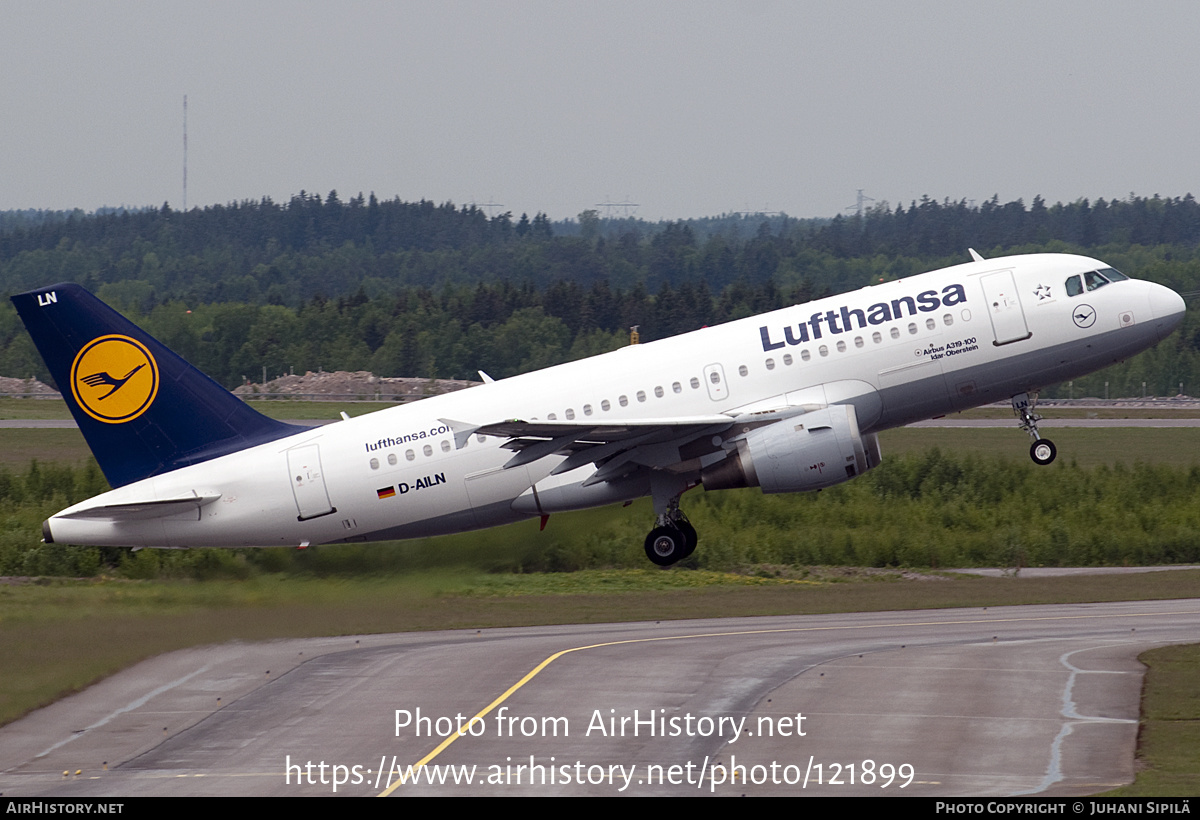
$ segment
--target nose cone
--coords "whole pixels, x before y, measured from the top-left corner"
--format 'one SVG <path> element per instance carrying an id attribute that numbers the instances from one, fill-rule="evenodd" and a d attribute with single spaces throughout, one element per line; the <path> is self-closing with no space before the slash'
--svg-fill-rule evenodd
<path id="1" fill-rule="evenodd" d="M 1152 284 L 1149 296 L 1149 301 L 1161 339 L 1170 334 L 1182 321 L 1186 308 L 1183 298 L 1176 292 L 1164 286 Z"/>

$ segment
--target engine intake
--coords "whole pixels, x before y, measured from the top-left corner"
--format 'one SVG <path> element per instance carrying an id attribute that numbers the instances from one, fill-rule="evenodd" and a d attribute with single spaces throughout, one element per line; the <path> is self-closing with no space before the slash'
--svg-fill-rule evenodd
<path id="1" fill-rule="evenodd" d="M 846 481 L 879 464 L 882 456 L 875 434 L 860 435 L 855 408 L 851 405 L 835 405 L 782 419 L 770 425 L 749 430 L 725 442 L 726 449 L 733 446 L 726 458 L 702 470 L 701 479 L 706 490 L 759 486 L 765 494 L 816 490 Z"/>

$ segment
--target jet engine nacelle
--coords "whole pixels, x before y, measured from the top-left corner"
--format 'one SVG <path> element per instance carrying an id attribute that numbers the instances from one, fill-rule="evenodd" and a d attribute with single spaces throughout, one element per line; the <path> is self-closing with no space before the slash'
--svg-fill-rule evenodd
<path id="1" fill-rule="evenodd" d="M 855 408 L 851 405 L 834 405 L 791 416 L 765 426 L 750 429 L 728 440 L 725 447 L 735 446 L 726 458 L 702 470 L 701 478 L 706 490 L 758 486 L 766 493 L 798 492 L 816 490 L 846 481 L 879 464 L 882 456 L 875 434 L 860 435 Z"/>

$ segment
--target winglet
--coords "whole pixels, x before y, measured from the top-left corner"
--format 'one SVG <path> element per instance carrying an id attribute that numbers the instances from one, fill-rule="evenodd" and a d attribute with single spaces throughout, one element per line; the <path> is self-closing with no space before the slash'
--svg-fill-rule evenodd
<path id="1" fill-rule="evenodd" d="M 496 381 L 485 372 L 479 369 L 478 373 L 484 383 L 487 384 L 493 383 Z"/>
<path id="2" fill-rule="evenodd" d="M 972 248 L 968 249 L 973 261 L 978 262 L 985 261 L 985 258 L 982 256 Z"/>
<path id="3" fill-rule="evenodd" d="M 438 421 L 442 424 L 449 427 L 454 435 L 456 449 L 461 449 L 465 446 L 471 435 L 480 429 L 481 425 L 472 425 L 468 423 L 445 418 L 439 418 Z"/>

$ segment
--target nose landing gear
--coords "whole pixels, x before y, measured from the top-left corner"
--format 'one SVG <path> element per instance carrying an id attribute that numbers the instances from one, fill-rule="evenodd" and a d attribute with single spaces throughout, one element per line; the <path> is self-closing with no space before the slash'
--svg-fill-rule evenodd
<path id="1" fill-rule="evenodd" d="M 1034 409 L 1037 402 L 1038 395 L 1035 391 L 1032 395 L 1028 393 L 1020 393 L 1011 397 L 1012 407 L 1018 419 L 1020 428 L 1028 433 L 1034 440 L 1030 448 L 1030 456 L 1035 463 L 1043 466 L 1051 463 L 1055 460 L 1057 452 L 1055 445 L 1048 439 L 1041 438 L 1036 423 L 1044 418 L 1035 414 Z"/>

